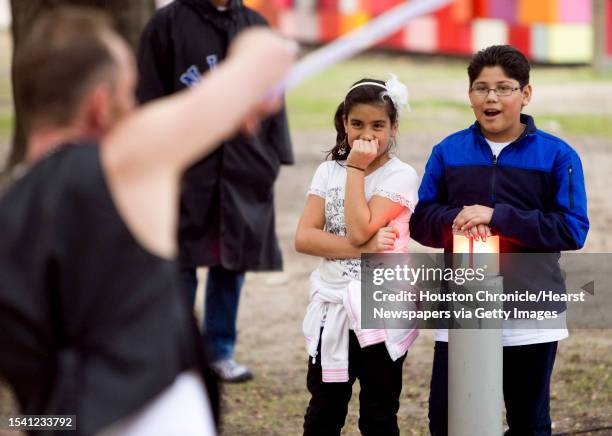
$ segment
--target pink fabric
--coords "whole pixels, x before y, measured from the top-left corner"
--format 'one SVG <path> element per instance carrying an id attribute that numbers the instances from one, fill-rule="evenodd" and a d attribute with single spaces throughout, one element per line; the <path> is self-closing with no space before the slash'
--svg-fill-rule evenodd
<path id="1" fill-rule="evenodd" d="M 349 375 L 348 368 L 323 368 L 322 371 L 322 382 L 345 382 L 349 381 Z"/>
<path id="2" fill-rule="evenodd" d="M 361 348 L 380 343 L 387 342 L 387 334 L 385 329 L 360 329 L 360 310 L 354 302 L 351 293 L 351 286 L 349 286 L 345 301 L 351 325 L 359 342 Z M 394 347 L 401 354 L 406 353 L 411 344 L 415 341 L 419 334 L 419 330 L 417 329 L 407 330 L 406 336 L 394 344 L 387 344 L 387 347 Z"/>
<path id="3" fill-rule="evenodd" d="M 386 335 L 384 329 L 369 329 L 367 330 L 356 330 L 355 333 L 358 339 L 359 343 L 362 348 L 367 346 L 372 345 L 386 341 Z"/>

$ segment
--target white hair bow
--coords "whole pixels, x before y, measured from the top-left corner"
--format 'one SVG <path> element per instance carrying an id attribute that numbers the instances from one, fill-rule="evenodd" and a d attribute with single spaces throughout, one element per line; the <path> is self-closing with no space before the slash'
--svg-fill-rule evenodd
<path id="1" fill-rule="evenodd" d="M 395 74 L 390 73 L 390 78 L 385 82 L 385 86 L 386 90 L 381 93 L 381 97 L 388 96 L 393 103 L 399 115 L 400 115 L 404 108 L 410 109 L 408 102 L 409 94 L 406 85 L 399 81 Z"/>

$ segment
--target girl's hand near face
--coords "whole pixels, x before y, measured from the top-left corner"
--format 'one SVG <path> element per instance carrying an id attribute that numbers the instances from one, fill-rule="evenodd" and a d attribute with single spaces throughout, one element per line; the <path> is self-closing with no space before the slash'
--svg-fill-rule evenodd
<path id="1" fill-rule="evenodd" d="M 377 139 L 367 140 L 358 139 L 354 141 L 347 159 L 347 164 L 355 166 L 365 170 L 376 158 L 378 156 L 379 144 Z"/>

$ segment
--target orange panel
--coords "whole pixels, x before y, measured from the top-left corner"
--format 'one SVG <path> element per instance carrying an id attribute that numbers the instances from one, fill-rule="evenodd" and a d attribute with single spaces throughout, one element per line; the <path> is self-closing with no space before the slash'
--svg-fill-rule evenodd
<path id="1" fill-rule="evenodd" d="M 535 1 L 531 0 L 519 0 L 518 5 L 518 23 L 525 25 L 529 25 L 537 23 L 553 23 L 558 21 L 559 13 L 559 7 L 558 0 L 539 0 Z"/>
<path id="2" fill-rule="evenodd" d="M 455 0 L 452 6 L 452 15 L 454 20 L 461 23 L 466 23 L 472 19 L 474 11 L 473 10 L 472 0 Z"/>
<path id="3" fill-rule="evenodd" d="M 358 13 L 350 15 L 341 15 L 341 22 L 340 29 L 342 34 L 347 33 L 359 27 L 368 22 L 369 18 L 368 14 L 364 13 Z"/>
<path id="4" fill-rule="evenodd" d="M 279 11 L 276 6 L 270 2 L 266 1 L 252 0 L 245 1 L 245 5 L 251 8 L 256 10 L 267 20 L 271 27 L 277 28 L 278 23 L 278 15 Z"/>
<path id="5" fill-rule="evenodd" d="M 246 6 L 252 9 L 256 9 L 257 10 L 262 2 L 262 0 L 244 0 L 243 2 L 245 6 Z"/>

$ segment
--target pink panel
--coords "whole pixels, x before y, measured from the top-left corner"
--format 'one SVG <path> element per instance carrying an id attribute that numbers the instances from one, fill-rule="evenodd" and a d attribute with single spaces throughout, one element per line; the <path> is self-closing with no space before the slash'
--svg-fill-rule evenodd
<path id="1" fill-rule="evenodd" d="M 559 0 L 560 3 L 559 8 L 559 18 L 560 22 L 587 23 L 591 23 L 592 19 L 592 0 Z"/>
<path id="2" fill-rule="evenodd" d="M 405 46 L 409 51 L 424 52 L 436 52 L 438 49 L 438 41 L 437 36 L 438 30 L 438 23 L 435 17 L 431 15 L 429 16 L 417 18 L 409 22 L 404 32 L 405 42 Z"/>

